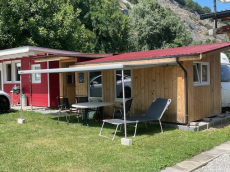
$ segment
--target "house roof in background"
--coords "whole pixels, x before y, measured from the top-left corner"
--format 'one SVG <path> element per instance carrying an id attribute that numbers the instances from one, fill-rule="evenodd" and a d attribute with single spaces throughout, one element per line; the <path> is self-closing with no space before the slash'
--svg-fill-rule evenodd
<path id="1" fill-rule="evenodd" d="M 22 47 L 14 48 L 2 50 L 0 50 L 0 60 L 10 59 L 17 58 L 27 57 L 31 56 L 34 58 L 42 58 L 58 56 L 57 57 L 63 56 L 68 57 L 80 57 L 95 58 L 99 58 L 111 56 L 114 54 L 96 54 L 82 53 L 78 52 L 70 51 L 55 49 L 39 47 L 28 46 L 24 46 Z"/>
<path id="2" fill-rule="evenodd" d="M 193 56 L 197 56 L 201 54 L 206 53 L 225 48 L 230 48 L 230 42 L 226 42 L 224 43 L 217 43 L 211 44 L 199 45 L 183 47 L 174 48 L 162 49 L 135 52 L 125 53 L 118 55 L 97 59 L 92 60 L 84 62 L 76 63 L 77 64 L 84 64 L 99 63 L 114 62 L 118 62 L 143 60 L 158 59 L 176 57 Z"/>
<path id="3" fill-rule="evenodd" d="M 217 13 L 214 12 L 205 14 L 201 14 L 200 17 L 201 20 L 210 18 L 217 19 L 221 19 L 226 17 L 230 17 L 230 10 L 224 10 L 226 11 L 215 12 Z"/>

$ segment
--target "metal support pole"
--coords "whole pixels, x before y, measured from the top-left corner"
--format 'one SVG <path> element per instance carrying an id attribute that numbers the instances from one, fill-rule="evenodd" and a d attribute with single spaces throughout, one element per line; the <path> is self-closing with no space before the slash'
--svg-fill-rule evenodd
<path id="1" fill-rule="evenodd" d="M 216 0 L 213 0 L 214 8 L 214 12 L 216 16 Z M 215 18 L 215 28 L 217 28 L 217 18 Z"/>
<path id="2" fill-rule="evenodd" d="M 126 121 L 126 113 L 125 100 L 125 96 L 124 81 L 124 70 L 122 70 L 122 88 L 123 92 L 122 90 L 123 94 L 123 103 L 124 117 L 124 126 L 125 134 L 125 138 L 127 138 L 127 134 Z"/>
<path id="3" fill-rule="evenodd" d="M 22 120 L 22 75 L 20 73 L 20 98 L 21 112 L 20 117 Z"/>
<path id="4" fill-rule="evenodd" d="M 31 111 L 32 109 L 32 74 L 29 75 L 30 87 L 30 101 Z M 31 56 L 29 56 L 29 70 L 31 70 Z"/>

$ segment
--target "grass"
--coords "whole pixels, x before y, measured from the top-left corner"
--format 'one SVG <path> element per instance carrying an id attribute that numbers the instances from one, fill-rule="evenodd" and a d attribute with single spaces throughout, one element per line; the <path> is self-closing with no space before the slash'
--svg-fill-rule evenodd
<path id="1" fill-rule="evenodd" d="M 0 171 L 91 171 L 159 171 L 167 167 L 175 164 L 202 152 L 210 149 L 230 139 L 230 125 L 224 128 L 216 130 L 208 130 L 200 132 L 186 132 L 170 128 L 164 128 L 164 133 L 161 135 L 159 126 L 149 125 L 147 130 L 144 124 L 140 124 L 138 128 L 136 137 L 131 139 L 133 140 L 133 146 L 125 146 L 120 144 L 121 139 L 125 135 L 118 132 L 114 142 L 98 135 L 100 130 L 101 124 L 93 121 L 89 122 L 91 129 L 87 128 L 86 126 L 74 125 L 74 119 L 70 125 L 66 125 L 64 117 L 58 126 L 56 123 L 57 118 L 52 116 L 33 112 L 24 112 L 22 117 L 27 120 L 25 124 L 18 124 L 17 120 L 20 116 L 19 112 L 0 115 Z M 103 130 L 103 134 L 112 137 L 115 127 L 107 124 Z M 128 127 L 128 134 L 133 135 L 134 128 Z"/>

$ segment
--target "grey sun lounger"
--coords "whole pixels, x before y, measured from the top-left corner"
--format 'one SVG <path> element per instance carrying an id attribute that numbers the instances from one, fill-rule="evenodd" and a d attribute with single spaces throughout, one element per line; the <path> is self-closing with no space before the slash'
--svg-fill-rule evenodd
<path id="1" fill-rule="evenodd" d="M 131 117 L 126 118 L 126 124 L 131 124 L 131 123 L 135 124 L 134 138 L 136 136 L 136 132 L 138 123 L 141 122 L 147 122 L 155 120 L 158 120 L 161 128 L 161 132 L 163 132 L 162 126 L 160 121 L 165 111 L 168 107 L 171 102 L 171 99 L 159 98 L 158 98 L 153 101 L 148 109 L 145 114 L 146 115 L 141 116 L 137 116 Z M 116 127 L 114 135 L 112 139 L 113 140 L 114 140 L 117 130 L 120 125 L 124 124 L 124 120 L 122 119 L 104 119 L 103 122 L 99 135 L 102 136 L 103 136 L 101 133 L 105 123 L 109 123 L 115 125 L 116 125 Z M 106 137 L 105 135 L 104 137 Z"/>

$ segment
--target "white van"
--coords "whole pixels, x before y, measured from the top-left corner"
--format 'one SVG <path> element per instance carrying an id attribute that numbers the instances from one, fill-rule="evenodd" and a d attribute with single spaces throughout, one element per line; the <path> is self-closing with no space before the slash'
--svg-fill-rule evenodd
<path id="1" fill-rule="evenodd" d="M 223 53 L 221 53 L 221 58 L 220 56 L 221 64 L 221 91 L 222 103 L 222 107 L 230 107 L 230 64 L 227 56 Z"/>

